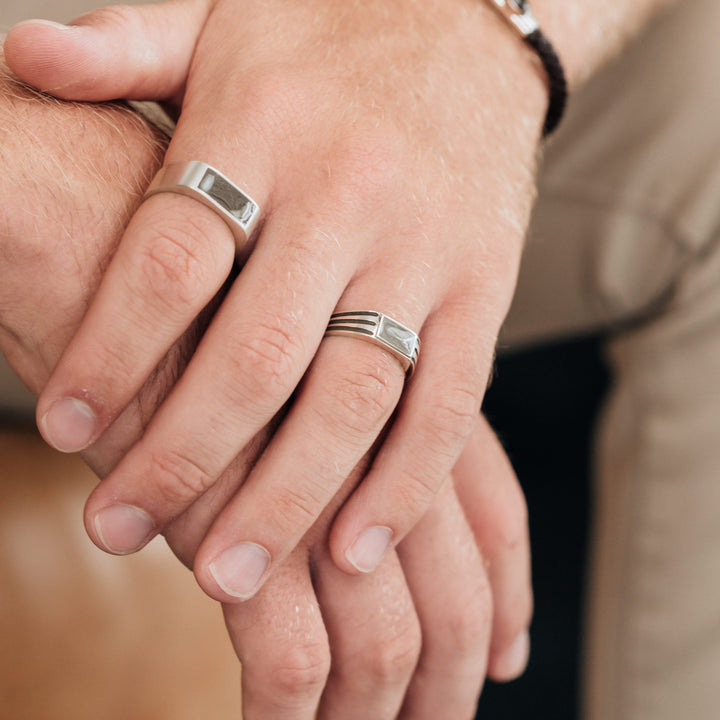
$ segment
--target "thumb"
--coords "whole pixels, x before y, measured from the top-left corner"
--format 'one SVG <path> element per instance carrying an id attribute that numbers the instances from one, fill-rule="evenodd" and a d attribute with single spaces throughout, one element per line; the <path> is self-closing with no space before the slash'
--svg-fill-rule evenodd
<path id="1" fill-rule="evenodd" d="M 209 11 L 209 0 L 173 0 L 165 3 L 140 6 L 113 6 L 91 12 L 66 25 L 43 20 L 31 20 L 20 23 L 10 30 L 5 41 L 4 51 L 8 66 L 24 82 L 61 99 L 83 101 L 103 101 L 121 98 L 144 100 L 167 100 L 182 92 L 196 43 Z"/>

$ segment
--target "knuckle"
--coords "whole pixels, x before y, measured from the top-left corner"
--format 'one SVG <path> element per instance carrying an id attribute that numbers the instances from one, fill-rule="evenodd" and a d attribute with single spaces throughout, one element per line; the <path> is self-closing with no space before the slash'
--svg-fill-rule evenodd
<path id="1" fill-rule="evenodd" d="M 355 207 L 359 204 L 367 211 L 373 211 L 379 200 L 387 199 L 388 195 L 395 196 L 398 190 L 398 169 L 407 165 L 407 161 L 403 156 L 407 142 L 407 136 L 388 127 L 374 128 L 367 132 L 357 132 L 344 140 L 333 174 L 342 180 L 337 187 L 346 199 L 349 207 Z"/>
<path id="2" fill-rule="evenodd" d="M 213 242 L 211 224 L 206 225 L 196 219 L 184 216 L 171 222 L 163 216 L 162 227 L 158 221 L 152 221 L 157 227 L 148 240 L 141 244 L 130 262 L 136 272 L 127 277 L 139 276 L 144 290 L 148 293 L 152 303 L 164 311 L 185 312 L 188 307 L 196 310 L 205 305 L 224 276 L 226 267 L 219 253 L 214 256 L 211 247 L 222 248 L 222 243 Z M 227 259 L 231 260 L 230 252 Z"/>
<path id="3" fill-rule="evenodd" d="M 470 390 L 462 389 L 457 389 L 440 395 L 441 400 L 433 408 L 432 416 L 433 434 L 438 444 L 454 451 L 463 445 L 472 432 L 478 417 L 480 404 L 476 394 Z"/>
<path id="4" fill-rule="evenodd" d="M 445 608 L 443 620 L 437 638 L 437 642 L 443 650 L 451 652 L 459 659 L 466 659 L 483 652 L 489 640 L 492 621 L 492 599 L 489 590 L 470 594 L 462 599 L 462 603 L 455 603 L 454 606 Z"/>
<path id="5" fill-rule="evenodd" d="M 256 109 L 261 114 L 279 115 L 291 117 L 295 114 L 292 109 L 305 104 L 304 99 L 307 94 L 307 90 L 299 75 L 286 66 L 281 68 L 270 68 L 258 73 L 254 77 L 247 75 L 245 83 L 245 93 L 248 107 Z"/>
<path id="6" fill-rule="evenodd" d="M 371 646 L 366 652 L 364 658 L 359 658 L 363 671 L 375 685 L 386 686 L 398 684 L 408 679 L 417 665 L 421 650 L 421 635 L 418 623 L 414 623 L 407 626 L 404 631 Z"/>
<path id="7" fill-rule="evenodd" d="M 266 520 L 274 526 L 276 536 L 285 534 L 289 531 L 298 531 L 303 533 L 316 520 L 319 513 L 325 505 L 328 498 L 319 482 L 314 486 L 307 487 L 307 481 L 304 481 L 302 488 L 286 487 L 278 488 L 274 491 L 272 501 L 272 516 Z"/>
<path id="8" fill-rule="evenodd" d="M 330 652 L 327 644 L 316 643 L 294 644 L 269 670 L 273 679 L 274 691 L 286 698 L 303 698 L 309 696 L 319 695 L 324 687 L 330 671 Z"/>
<path id="9" fill-rule="evenodd" d="M 244 94 L 245 122 L 249 123 L 254 136 L 262 142 L 277 162 L 287 161 L 287 155 L 298 147 L 298 139 L 303 137 L 307 123 L 312 122 L 318 103 L 316 89 L 297 69 L 286 65 L 281 65 L 244 73 L 242 79 Z M 283 156 L 275 148 L 282 148 Z"/>
<path id="10" fill-rule="evenodd" d="M 294 388 L 297 378 L 300 373 L 299 359 L 304 354 L 300 331 L 295 320 L 279 317 L 271 321 L 262 319 L 254 326 L 252 335 L 244 337 L 235 343 L 228 343 L 228 350 L 231 354 L 230 361 L 244 376 L 252 380 L 253 388 L 259 388 L 270 397 L 284 397 Z"/>
<path id="11" fill-rule="evenodd" d="M 181 508 L 193 501 L 202 494 L 213 484 L 215 477 L 187 454 L 173 449 L 165 448 L 161 454 L 153 455 L 150 461 L 149 476 L 157 492 L 167 506 L 174 508 Z"/>
<path id="12" fill-rule="evenodd" d="M 418 519 L 422 517 L 435 498 L 444 478 L 444 474 L 433 474 L 428 463 L 423 462 L 419 468 L 409 467 L 404 468 L 403 476 L 397 484 L 398 500 L 394 507 L 402 507 L 406 516 Z M 421 461 L 425 458 L 417 458 Z"/>
<path id="13" fill-rule="evenodd" d="M 106 387 L 113 388 L 113 393 L 133 385 L 137 370 L 137 361 L 133 354 L 128 352 L 124 337 L 119 337 L 105 342 L 87 362 L 91 363 L 98 377 Z M 117 395 L 114 400 L 117 402 Z"/>
<path id="14" fill-rule="evenodd" d="M 371 434 L 376 433 L 387 419 L 398 401 L 401 385 L 401 381 L 395 368 L 384 358 L 382 362 L 374 363 L 370 362 L 354 363 L 341 375 L 327 385 L 326 397 L 321 407 L 328 408 L 320 411 L 329 427 L 360 440 Z M 394 358 L 388 357 L 388 361 L 394 362 Z"/>
<path id="15" fill-rule="evenodd" d="M 480 402 L 472 391 L 462 389 L 451 391 L 438 389 L 430 395 L 437 399 L 429 406 L 427 411 L 419 422 L 419 436 L 422 440 L 422 469 L 415 472 L 416 476 L 436 477 L 445 475 L 453 465 L 476 425 L 480 410 Z"/>

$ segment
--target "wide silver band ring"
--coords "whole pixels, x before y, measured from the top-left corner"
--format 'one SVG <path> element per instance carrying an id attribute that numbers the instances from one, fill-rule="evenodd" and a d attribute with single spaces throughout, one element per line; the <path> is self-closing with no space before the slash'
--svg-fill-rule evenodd
<path id="1" fill-rule="evenodd" d="M 203 162 L 198 161 L 170 164 L 159 171 L 145 193 L 145 199 L 159 193 L 168 192 L 177 193 L 191 197 L 217 212 L 228 225 L 233 234 L 238 254 L 242 252 L 257 226 L 260 214 L 260 210 L 257 203 L 216 169 Z"/>
<path id="2" fill-rule="evenodd" d="M 407 374 L 411 375 L 415 368 L 419 353 L 420 345 L 420 340 L 417 334 L 405 326 L 386 315 L 377 311 L 336 312 L 331 317 L 324 336 L 350 336 L 370 342 L 384 348 L 400 361 Z"/>

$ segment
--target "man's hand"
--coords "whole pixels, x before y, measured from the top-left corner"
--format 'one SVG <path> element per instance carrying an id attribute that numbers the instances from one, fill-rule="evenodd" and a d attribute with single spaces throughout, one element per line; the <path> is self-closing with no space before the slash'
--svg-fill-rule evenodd
<path id="1" fill-rule="evenodd" d="M 206 160 L 242 186 L 263 208 L 263 226 L 248 262 L 230 288 L 182 378 L 153 417 L 146 432 L 88 501 L 87 528 L 97 545 L 118 553 L 137 550 L 209 489 L 293 395 L 293 403 L 259 461 L 251 468 L 240 492 L 224 508 L 198 552 L 195 571 L 202 588 L 221 601 L 250 598 L 307 532 L 390 422 L 390 428 L 369 471 L 335 519 L 329 547 L 338 567 L 351 574 L 372 571 L 426 511 L 465 446 L 478 415 L 500 325 L 510 301 L 533 193 L 534 159 L 546 102 L 544 83 L 530 50 L 512 36 L 494 11 L 478 0 L 339 3 L 329 0 L 263 2 L 187 0 L 168 4 L 99 11 L 64 31 L 45 25 L 21 25 L 8 35 L 8 57 L 25 78 L 63 97 L 104 100 L 115 96 L 182 98 L 182 114 L 165 161 Z M 81 327 L 51 377 L 37 408 L 44 437 L 58 448 L 73 452 L 97 441 L 127 405 L 167 351 L 229 277 L 235 248 L 226 225 L 210 210 L 187 198 L 162 193 L 147 200 L 134 216 Z M 332 311 L 378 309 L 420 332 L 423 347 L 415 375 L 407 381 L 399 363 L 382 348 L 341 336 L 321 340 Z"/>
<path id="2" fill-rule="evenodd" d="M 327 533 L 332 507 L 251 602 L 225 606 L 228 628 L 243 666 L 245 718 L 292 720 L 315 717 L 338 718 L 470 718 L 486 669 L 493 678 L 508 679 L 521 671 L 527 656 L 526 632 L 531 609 L 527 536 L 523 501 L 509 465 L 488 427 L 480 424 L 453 484 L 447 481 L 427 517 L 372 576 L 351 577 L 335 568 L 327 553 Z M 63 104 L 35 95 L 0 72 L 0 195 L 5 198 L 0 214 L 0 347 L 31 389 L 39 392 L 83 316 L 117 243 L 126 218 L 135 208 L 145 183 L 159 163 L 159 140 L 142 120 L 122 108 Z M 85 456 L 101 476 L 106 475 L 140 436 L 146 423 L 177 378 L 198 340 L 200 328 L 183 336 L 103 438 Z M 233 497 L 245 472 L 267 441 L 263 433 L 210 490 L 167 528 L 167 537 L 176 554 L 191 568 L 199 543 L 221 508 Z"/>
<path id="3" fill-rule="evenodd" d="M 182 379 L 152 419 L 147 432 L 89 501 L 87 527 L 96 544 L 112 552 L 134 552 L 208 490 L 303 382 L 268 449 L 210 530 L 199 551 L 196 573 L 204 590 L 221 601 L 251 597 L 304 535 L 390 421 L 390 428 L 372 466 L 335 520 L 329 544 L 337 566 L 349 573 L 370 572 L 423 515 L 465 445 L 478 413 L 492 359 L 496 335 L 510 301 L 533 193 L 534 160 L 547 99 L 543 72 L 532 50 L 516 37 L 484 0 L 337 2 L 333 0 L 182 0 L 144 7 L 105 9 L 79 19 L 69 29 L 31 23 L 15 28 L 7 38 L 10 64 L 24 79 L 64 98 L 100 100 L 116 97 L 162 98 L 183 108 L 166 161 L 206 160 L 247 190 L 263 210 L 263 226 L 247 264 L 230 289 Z M 166 353 L 228 277 L 235 253 L 231 234 L 218 215 L 190 199 L 164 192 L 149 199 L 135 214 L 84 323 L 58 365 L 39 402 L 38 421 L 45 438 L 61 450 L 75 451 L 94 443 L 122 411 Z M 665 0 L 553 3 L 537 0 L 534 11 L 559 50 L 572 86 L 590 72 Z M 380 309 L 420 333 L 423 345 L 416 375 L 407 383 L 400 365 L 382 349 L 347 337 L 321 340 L 332 312 Z"/>

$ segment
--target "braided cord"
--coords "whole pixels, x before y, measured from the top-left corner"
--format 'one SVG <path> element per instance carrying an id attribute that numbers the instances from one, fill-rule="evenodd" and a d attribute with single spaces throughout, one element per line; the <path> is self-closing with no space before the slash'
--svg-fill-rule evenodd
<path id="1" fill-rule="evenodd" d="M 543 128 L 543 136 L 547 137 L 557 128 L 563 115 L 567 102 L 568 92 L 565 74 L 558 56 L 552 44 L 541 30 L 537 29 L 525 37 L 525 41 L 536 51 L 542 62 L 548 77 L 550 94 L 548 106 Z"/>
<path id="2" fill-rule="evenodd" d="M 549 83 L 549 103 L 543 127 L 543 137 L 546 137 L 556 129 L 563 115 L 567 101 L 568 91 L 566 77 L 560 60 L 552 44 L 540 29 L 537 21 L 533 14 L 528 0 L 487 0 L 491 5 L 501 14 L 513 29 L 539 56 L 547 75 Z"/>

